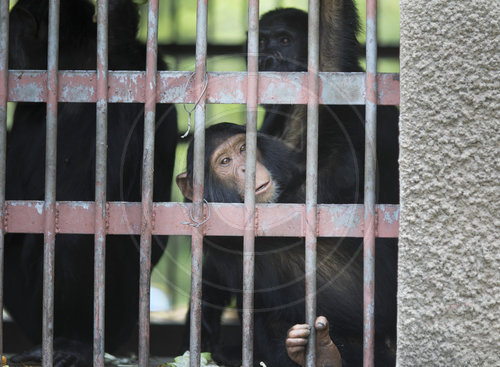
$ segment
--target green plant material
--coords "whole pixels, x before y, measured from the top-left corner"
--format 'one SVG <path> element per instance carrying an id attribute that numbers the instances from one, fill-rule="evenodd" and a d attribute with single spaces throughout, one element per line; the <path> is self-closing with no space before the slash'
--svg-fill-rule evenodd
<path id="1" fill-rule="evenodd" d="M 188 350 L 181 356 L 175 357 L 173 362 L 168 363 L 159 365 L 158 367 L 189 367 L 189 362 L 190 354 Z M 212 359 L 210 353 L 206 352 L 200 354 L 200 367 L 219 367 Z"/>

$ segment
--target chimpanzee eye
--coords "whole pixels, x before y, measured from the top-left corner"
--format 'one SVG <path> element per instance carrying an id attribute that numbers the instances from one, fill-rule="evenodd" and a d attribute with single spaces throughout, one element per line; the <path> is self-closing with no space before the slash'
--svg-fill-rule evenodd
<path id="1" fill-rule="evenodd" d="M 283 37 L 282 39 L 281 37 L 281 43 L 284 44 L 288 44 L 290 41 L 291 40 L 287 37 Z"/>
<path id="2" fill-rule="evenodd" d="M 242 146 L 241 144 L 240 151 L 241 152 L 242 152 L 246 150 L 246 146 L 244 143 Z"/>
<path id="3" fill-rule="evenodd" d="M 226 157 L 224 158 L 220 161 L 221 165 L 226 166 L 228 165 L 231 160 L 230 158 Z"/>

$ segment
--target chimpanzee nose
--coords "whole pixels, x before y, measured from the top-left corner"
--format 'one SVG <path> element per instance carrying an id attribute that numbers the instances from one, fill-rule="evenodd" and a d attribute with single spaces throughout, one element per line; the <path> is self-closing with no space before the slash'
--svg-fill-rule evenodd
<path id="1" fill-rule="evenodd" d="M 264 70 L 266 71 L 273 70 L 274 67 L 276 63 L 276 58 L 273 56 L 265 56 L 261 58 L 259 64 L 259 69 Z"/>

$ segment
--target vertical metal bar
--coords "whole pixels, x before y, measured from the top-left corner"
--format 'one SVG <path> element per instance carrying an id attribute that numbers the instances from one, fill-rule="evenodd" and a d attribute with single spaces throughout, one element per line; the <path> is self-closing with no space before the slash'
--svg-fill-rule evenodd
<path id="1" fill-rule="evenodd" d="M 107 161 L 107 119 L 108 105 L 107 101 L 108 67 L 108 0 L 98 0 L 97 5 L 97 88 L 96 121 L 96 164 L 95 187 L 95 213 L 94 268 L 94 367 L 104 367 L 105 319 L 105 261 L 106 249 L 105 245 L 106 237 L 106 183 Z"/>
<path id="2" fill-rule="evenodd" d="M 147 50 L 146 65 L 146 93 L 144 119 L 144 137 L 142 183 L 142 215 L 140 249 L 139 307 L 139 366 L 148 367 L 150 340 L 150 294 L 151 260 L 151 246 L 153 223 L 153 188 L 155 123 L 157 60 L 158 46 L 157 42 L 158 32 L 158 20 L 159 0 L 150 0 L 148 10 Z"/>
<path id="3" fill-rule="evenodd" d="M 8 52 L 9 30 L 9 0 L 0 0 L 0 316 L 2 316 L 3 304 L 3 282 L 4 260 L 4 252 L 5 248 L 4 241 L 5 227 L 4 229 L 5 212 L 5 186 L 6 180 L 5 176 L 6 168 L 6 140 L 7 130 L 6 126 L 7 114 L 8 76 Z M 3 318 L 0 317 L 0 357 L 3 351 Z"/>
<path id="4" fill-rule="evenodd" d="M 254 305 L 254 273 L 255 255 L 254 251 L 255 241 L 255 186 L 257 138 L 257 116 L 258 94 L 258 63 L 259 23 L 259 0 L 248 0 L 248 62 L 247 85 L 247 113 L 246 136 L 245 191 L 245 220 L 243 258 L 243 328 L 242 351 L 242 367 L 253 367 L 253 339 L 254 315 L 253 311 Z"/>
<path id="5" fill-rule="evenodd" d="M 317 255 L 316 251 L 317 247 L 317 181 L 318 159 L 318 127 L 319 113 L 318 109 L 319 99 L 319 13 L 320 9 L 319 0 L 309 0 L 308 17 L 308 90 L 307 121 L 306 192 L 306 236 L 305 240 L 306 302 L 306 321 L 311 327 L 311 332 L 306 353 L 306 366 L 311 367 L 316 366 L 315 344 L 316 346 L 316 335 L 314 326 L 316 317 L 316 259 Z"/>
<path id="6" fill-rule="evenodd" d="M 204 90 L 205 83 L 207 83 L 206 67 L 207 47 L 207 0 L 197 0 L 197 7 L 196 51 L 195 88 L 199 101 L 195 108 L 194 156 L 193 169 L 193 206 L 194 218 L 200 222 L 203 215 L 203 194 L 205 147 L 205 138 L 206 108 Z M 203 226 L 193 228 L 192 236 L 191 273 L 191 277 L 190 344 L 190 367 L 198 367 L 200 363 L 201 333 L 201 310 L 202 260 L 203 238 Z"/>
<path id="7" fill-rule="evenodd" d="M 366 13 L 367 22 L 366 27 L 366 58 L 367 62 L 366 79 L 366 112 L 365 135 L 365 172 L 364 195 L 364 297 L 364 350 L 363 359 L 365 367 L 372 367 L 374 363 L 374 333 L 375 327 L 374 322 L 375 292 L 375 214 L 376 150 L 376 132 L 377 92 L 376 76 L 377 60 L 377 33 L 376 26 L 377 0 L 367 0 Z"/>
<path id="8" fill-rule="evenodd" d="M 48 69 L 47 82 L 46 143 L 45 168 L 44 236 L 43 310 L 42 348 L 43 354 L 42 363 L 43 367 L 51 367 L 53 363 L 54 297 L 54 275 L 56 223 L 56 174 L 57 152 L 57 115 L 58 105 L 57 101 L 58 85 L 58 68 L 59 12 L 60 4 L 59 0 L 50 0 L 49 5 L 48 55 L 47 65 Z"/>

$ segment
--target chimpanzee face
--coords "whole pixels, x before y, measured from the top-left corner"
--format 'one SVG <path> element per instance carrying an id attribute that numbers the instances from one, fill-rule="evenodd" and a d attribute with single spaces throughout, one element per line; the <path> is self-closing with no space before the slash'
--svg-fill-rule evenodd
<path id="1" fill-rule="evenodd" d="M 245 173 L 246 155 L 245 134 L 237 134 L 222 142 L 213 152 L 210 158 L 210 170 L 215 176 L 217 180 L 229 188 L 237 191 L 242 201 L 244 200 L 245 184 Z M 272 202 L 275 195 L 275 186 L 271 174 L 261 162 L 260 152 L 257 152 L 256 171 L 255 200 L 260 203 Z"/>
<path id="2" fill-rule="evenodd" d="M 217 202 L 243 202 L 245 190 L 246 138 L 243 128 L 229 124 L 219 124 L 208 129 L 206 134 L 205 183 L 204 196 L 208 201 Z M 266 168 L 263 155 L 257 149 L 255 194 L 256 203 L 267 203 L 276 201 L 279 194 L 278 190 L 279 184 L 273 176 L 271 169 Z M 177 176 L 176 181 L 182 193 L 187 199 L 192 200 L 192 165 L 188 163 L 188 171 Z M 220 129 L 225 127 L 235 130 L 230 132 Z"/>
<path id="3" fill-rule="evenodd" d="M 259 70 L 266 71 L 303 71 L 307 70 L 307 54 L 308 50 L 307 35 L 307 13 L 296 9 L 288 9 L 283 11 L 272 11 L 264 15 L 259 22 Z"/>

